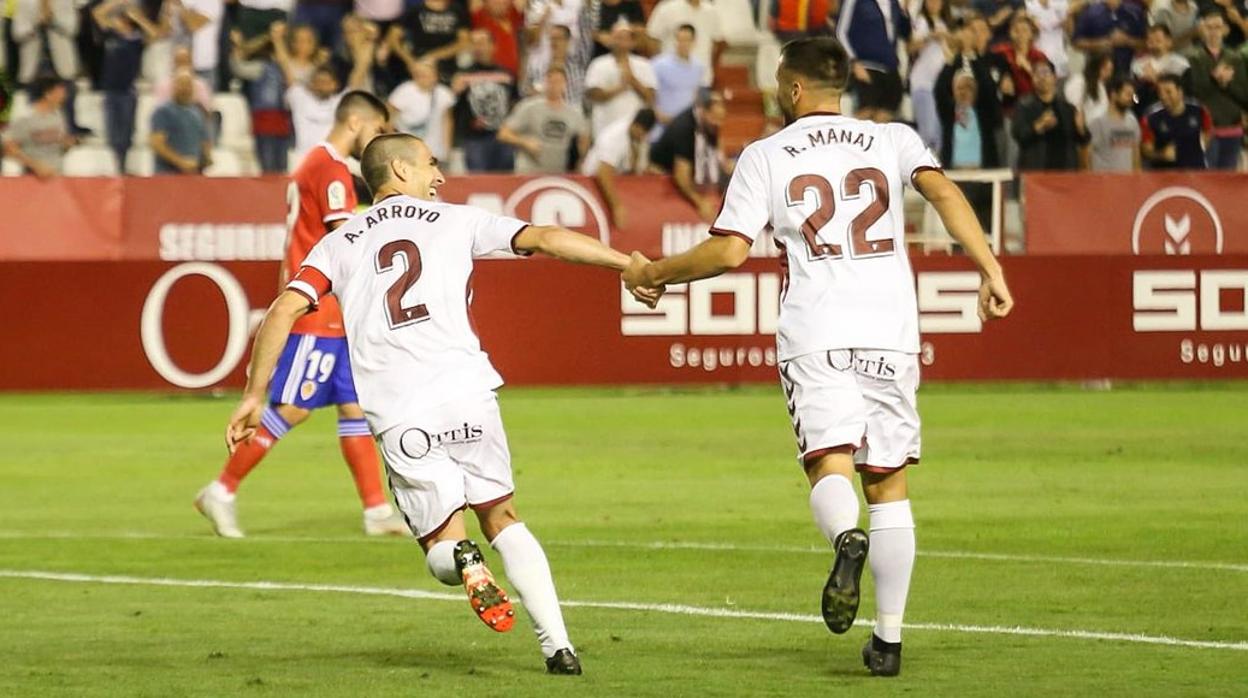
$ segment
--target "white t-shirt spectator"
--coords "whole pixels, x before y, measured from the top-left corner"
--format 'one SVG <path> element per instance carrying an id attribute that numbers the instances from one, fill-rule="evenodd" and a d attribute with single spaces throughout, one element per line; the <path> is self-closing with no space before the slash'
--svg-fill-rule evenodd
<path id="1" fill-rule="evenodd" d="M 1150 68 L 1155 75 L 1159 77 L 1165 75 L 1181 76 L 1189 69 L 1190 64 L 1187 58 L 1175 52 L 1171 52 L 1160 57 L 1149 54 L 1143 54 L 1134 59 L 1131 66 L 1131 73 L 1137 79 L 1141 79 L 1148 73 Z"/>
<path id="2" fill-rule="evenodd" d="M 399 85 L 390 95 L 388 100 L 397 110 L 395 121 L 397 127 L 400 131 L 414 135 L 425 141 L 433 156 L 441 160 L 447 159 L 445 120 L 448 111 L 454 106 L 456 99 L 454 94 L 447 86 L 440 84 L 435 85 L 432 91 L 425 91 L 409 80 Z"/>
<path id="3" fill-rule="evenodd" d="M 382 21 L 386 22 L 395 20 L 402 14 L 405 7 L 404 0 L 354 0 L 354 14 L 364 19 L 375 21 Z"/>
<path id="4" fill-rule="evenodd" d="M 595 176 L 600 164 L 612 165 L 617 174 L 641 174 L 648 166 L 648 143 L 644 139 L 634 153 L 634 146 L 628 132 L 633 119 L 629 117 L 610 124 L 599 133 L 582 162 L 581 173 L 587 176 Z"/>
<path id="5" fill-rule="evenodd" d="M 183 7 L 207 18 L 208 22 L 191 34 L 192 65 L 195 71 L 200 72 L 216 70 L 219 62 L 219 39 L 224 11 L 224 0 L 182 0 Z"/>
<path id="6" fill-rule="evenodd" d="M 593 133 L 598 134 L 611 123 L 623 119 L 631 119 L 646 103 L 634 90 L 629 89 L 618 94 L 608 101 L 592 103 L 591 114 L 591 122 Z M 607 54 L 595 59 L 591 62 L 586 74 L 585 85 L 587 91 L 594 88 L 612 90 L 622 83 L 621 71 L 615 55 Z M 649 60 L 636 55 L 629 55 L 630 70 L 640 83 L 646 87 L 653 88 L 657 86 L 656 76 Z"/>
<path id="7" fill-rule="evenodd" d="M 570 30 L 569 59 L 574 60 L 580 35 L 580 15 L 584 4 L 583 0 L 532 0 L 525 11 L 525 26 L 530 27 L 539 26 L 549 10 L 549 15 L 536 45 L 528 47 L 527 62 L 533 62 L 546 67 L 550 63 L 549 28 L 557 25 L 566 27 Z"/>
<path id="8" fill-rule="evenodd" d="M 295 134 L 295 153 L 292 162 L 297 162 L 309 151 L 328 136 L 334 122 L 334 114 L 337 104 L 343 93 L 338 93 L 323 99 L 317 96 L 301 83 L 287 88 L 286 97 Z"/>
<path id="9" fill-rule="evenodd" d="M 945 59 L 941 41 L 932 36 L 935 32 L 949 30 L 939 18 L 935 19 L 936 27 L 931 26 L 923 14 L 915 13 L 913 23 L 913 39 L 918 40 L 926 40 L 910 67 L 910 81 L 911 89 L 933 89 L 936 81 L 945 64 Z"/>
<path id="10" fill-rule="evenodd" d="M 1104 85 L 1099 83 L 1085 96 L 1085 88 L 1086 82 L 1082 74 L 1075 74 L 1068 79 L 1065 86 L 1063 95 L 1068 102 L 1084 113 L 1085 125 L 1103 116 L 1108 112 L 1109 98 Z"/>
<path id="11" fill-rule="evenodd" d="M 1034 42 L 1036 47 L 1053 63 L 1056 75 L 1061 79 L 1067 75 L 1069 62 L 1064 24 L 1068 11 L 1068 0 L 1049 0 L 1044 5 L 1038 0 L 1026 0 L 1025 6 L 1027 12 L 1036 23 L 1039 33 Z"/>
<path id="12" fill-rule="evenodd" d="M 701 0 L 696 8 L 687 0 L 662 0 L 652 11 L 646 28 L 647 34 L 663 43 L 663 52 L 675 53 L 676 31 L 684 24 L 691 24 L 695 30 L 695 40 L 692 52 L 692 57 L 713 71 L 713 44 L 724 39 L 717 7 L 709 0 Z"/>

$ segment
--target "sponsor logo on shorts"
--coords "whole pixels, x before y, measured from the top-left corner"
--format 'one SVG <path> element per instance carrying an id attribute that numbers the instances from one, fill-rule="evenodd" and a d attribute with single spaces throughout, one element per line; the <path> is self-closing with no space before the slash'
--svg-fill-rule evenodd
<path id="1" fill-rule="evenodd" d="M 853 358 L 855 372 L 861 375 L 867 376 L 882 380 L 895 380 L 898 372 L 895 364 L 888 362 L 883 355 L 868 355 L 856 354 Z"/>
<path id="2" fill-rule="evenodd" d="M 399 438 L 399 449 L 408 457 L 414 459 L 422 459 L 436 446 L 443 446 L 451 444 L 463 444 L 479 442 L 483 436 L 484 430 L 481 425 L 471 425 L 465 422 L 462 426 L 440 432 L 432 432 L 419 428 L 411 428 L 404 431 Z"/>

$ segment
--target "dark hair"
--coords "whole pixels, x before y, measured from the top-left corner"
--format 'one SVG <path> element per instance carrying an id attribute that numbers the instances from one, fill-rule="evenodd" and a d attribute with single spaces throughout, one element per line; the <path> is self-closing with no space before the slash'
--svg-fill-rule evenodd
<path id="1" fill-rule="evenodd" d="M 390 133 L 376 136 L 367 144 L 360 158 L 361 175 L 374 197 L 382 185 L 390 180 L 390 162 L 409 154 L 416 142 L 421 142 L 418 137 L 405 133 Z"/>
<path id="2" fill-rule="evenodd" d="M 334 117 L 336 123 L 344 123 L 352 113 L 367 112 L 378 115 L 384 118 L 389 116 L 389 112 L 385 103 L 371 93 L 360 90 L 352 90 L 343 95 L 336 107 Z"/>
<path id="3" fill-rule="evenodd" d="M 1083 71 L 1084 85 L 1082 100 L 1086 101 L 1092 95 L 1096 93 L 1096 87 L 1100 82 L 1100 72 L 1105 62 L 1113 62 L 1113 55 L 1107 51 L 1095 50 L 1087 54 Z"/>
<path id="4" fill-rule="evenodd" d="M 647 132 L 651 130 L 657 122 L 657 118 L 653 109 L 647 108 L 643 108 L 638 111 L 632 120 L 632 124 L 642 126 Z"/>
<path id="5" fill-rule="evenodd" d="M 1215 15 L 1225 21 L 1227 19 L 1225 11 L 1219 6 L 1215 4 L 1211 4 L 1204 7 L 1199 13 L 1199 18 L 1203 20 Z"/>
<path id="6" fill-rule="evenodd" d="M 835 91 L 842 91 L 848 86 L 850 63 L 849 54 L 837 39 L 829 37 L 807 37 L 794 40 L 785 44 L 781 51 L 781 69 L 824 84 Z"/>
<path id="7" fill-rule="evenodd" d="M 686 23 L 678 26 L 677 28 L 677 32 L 687 30 L 696 37 L 697 33 L 696 29 L 693 24 Z"/>
<path id="8" fill-rule="evenodd" d="M 1157 32 L 1165 34 L 1169 38 L 1173 38 L 1173 34 L 1170 28 L 1164 24 L 1153 24 L 1148 29 L 1149 32 Z"/>
<path id="9" fill-rule="evenodd" d="M 920 0 L 920 15 L 926 20 L 930 31 L 935 31 L 937 21 L 943 23 L 947 29 L 953 29 L 954 20 L 950 4 L 950 0 L 941 0 L 941 7 L 937 17 L 932 17 L 928 11 L 926 3 Z"/>
<path id="10" fill-rule="evenodd" d="M 1110 78 L 1106 85 L 1107 94 L 1111 95 L 1116 94 L 1122 90 L 1126 86 L 1135 84 L 1132 81 L 1122 74 L 1116 74 Z"/>
<path id="11" fill-rule="evenodd" d="M 1159 88 L 1162 83 L 1170 83 L 1176 86 L 1181 91 L 1185 92 L 1182 79 L 1178 76 L 1170 74 L 1163 74 L 1156 79 L 1156 84 Z"/>
<path id="12" fill-rule="evenodd" d="M 40 100 L 49 93 L 58 87 L 64 85 L 64 81 L 57 77 L 52 75 L 42 75 L 32 82 L 29 88 L 29 97 L 31 101 L 36 101 Z"/>

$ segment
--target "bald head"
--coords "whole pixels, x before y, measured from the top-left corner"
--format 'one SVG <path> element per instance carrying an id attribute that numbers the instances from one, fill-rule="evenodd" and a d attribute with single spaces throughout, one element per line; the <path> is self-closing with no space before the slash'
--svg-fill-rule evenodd
<path id="1" fill-rule="evenodd" d="M 422 139 L 409 134 L 395 133 L 380 135 L 372 139 L 365 148 L 361 157 L 361 173 L 375 200 L 387 195 L 400 194 L 431 200 L 436 197 L 436 190 L 444 181 L 436 160 Z"/>

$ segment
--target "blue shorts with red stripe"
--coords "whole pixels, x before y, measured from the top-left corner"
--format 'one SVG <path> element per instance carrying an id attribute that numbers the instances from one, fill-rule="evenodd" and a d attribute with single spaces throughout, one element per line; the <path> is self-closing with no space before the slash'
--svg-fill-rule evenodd
<path id="1" fill-rule="evenodd" d="M 272 404 L 286 404 L 310 410 L 329 405 L 338 405 L 359 402 L 350 365 L 347 341 L 342 337 L 323 337 L 307 334 L 291 334 L 277 364 L 271 384 L 270 400 Z"/>

